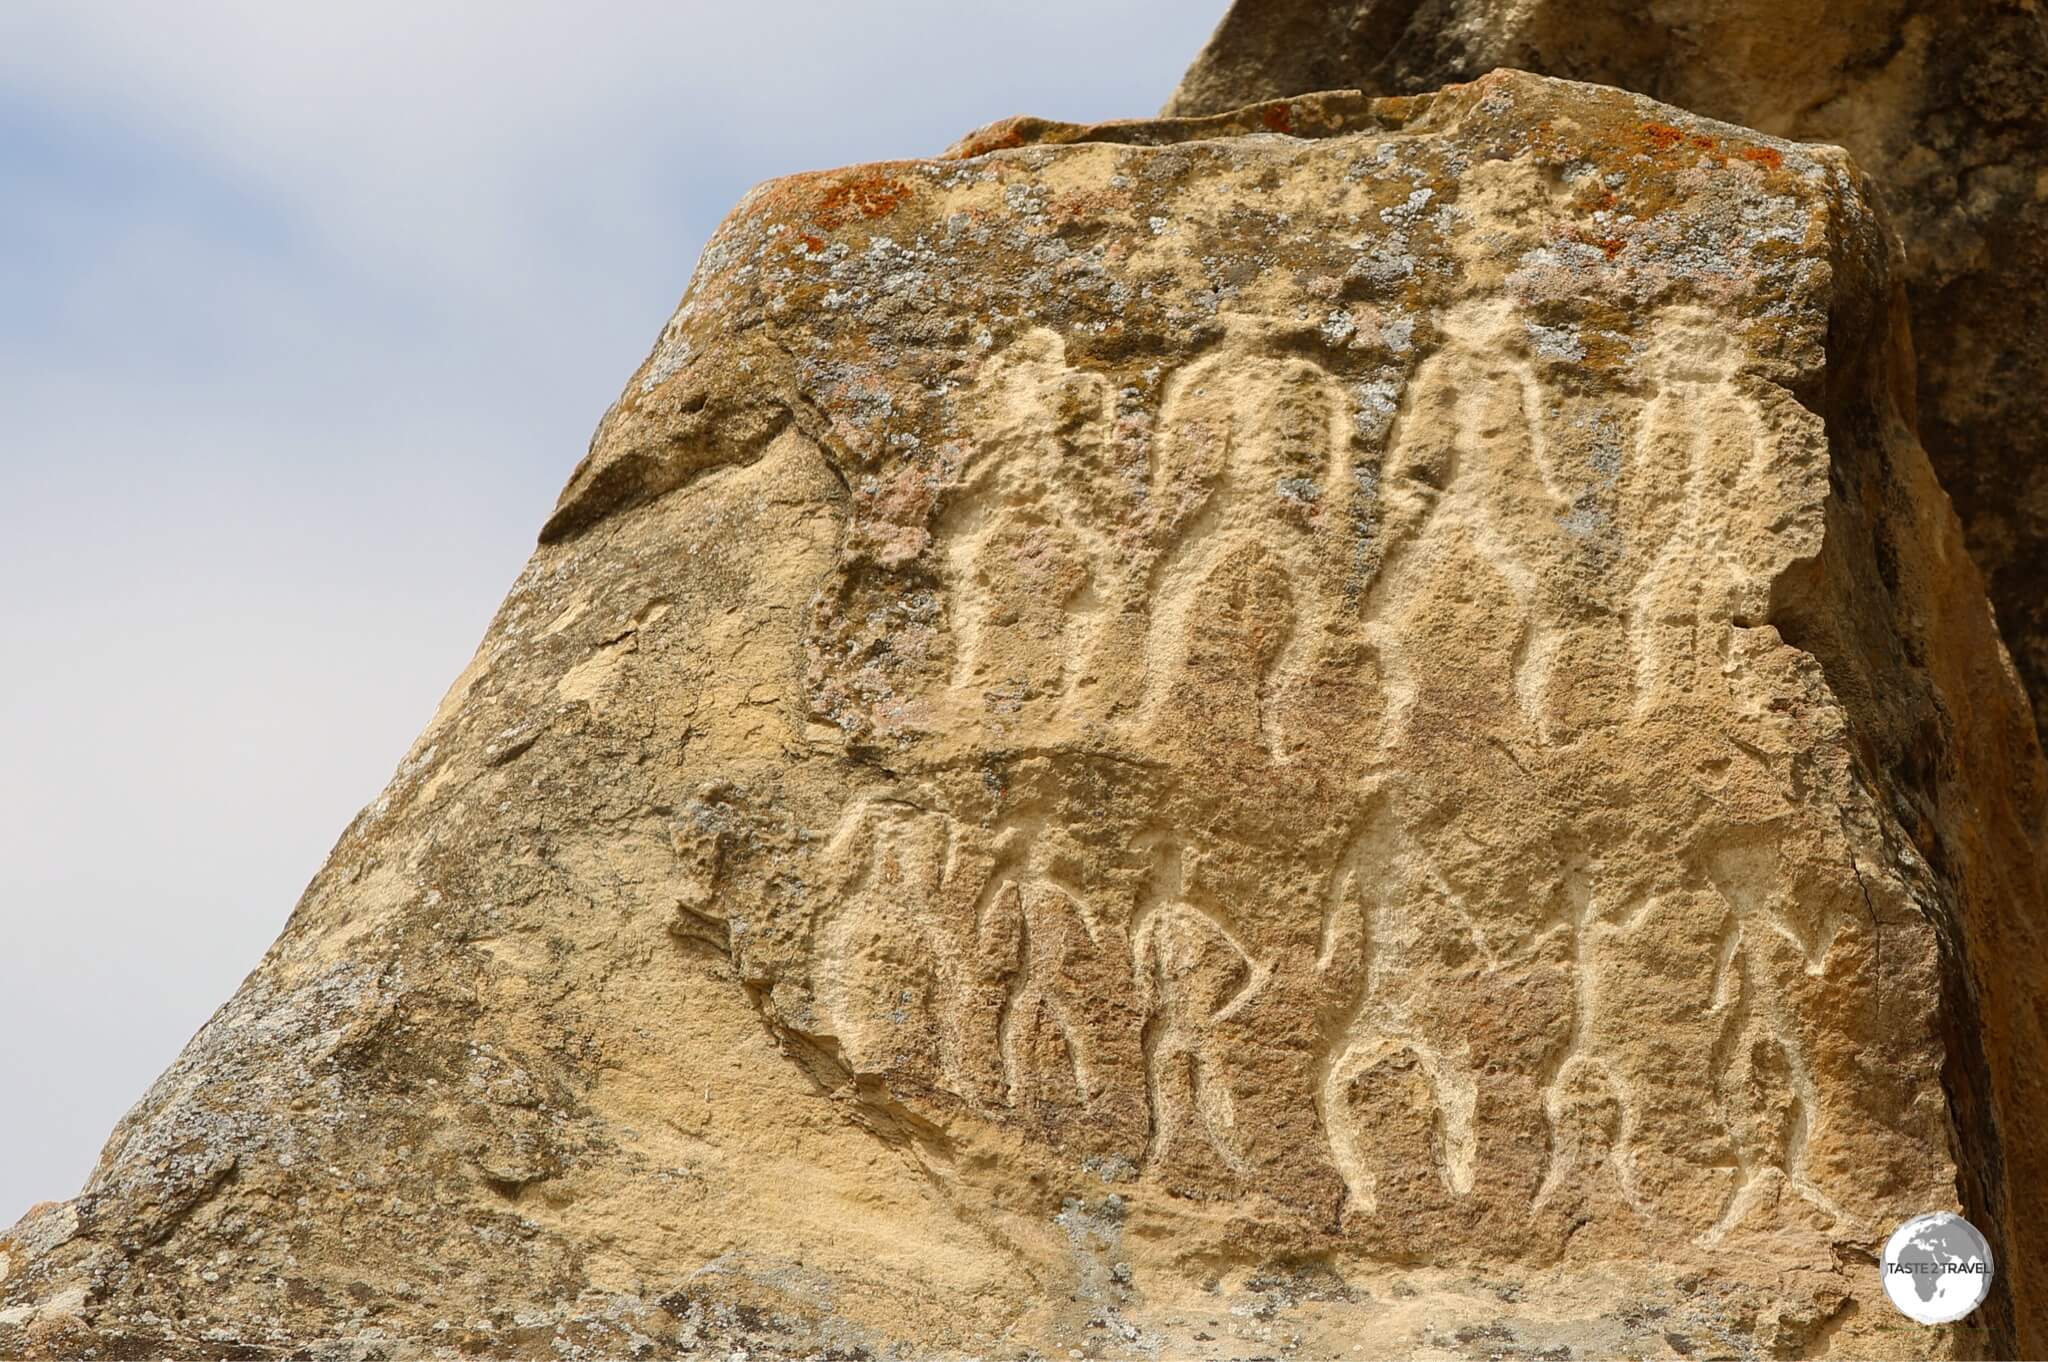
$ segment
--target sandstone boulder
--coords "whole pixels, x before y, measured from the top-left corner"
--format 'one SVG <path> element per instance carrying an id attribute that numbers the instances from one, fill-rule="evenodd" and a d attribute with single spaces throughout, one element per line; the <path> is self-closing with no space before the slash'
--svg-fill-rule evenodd
<path id="1" fill-rule="evenodd" d="M 1318 96 L 1191 120 L 1082 127 L 1013 120 L 941 157 L 781 179 L 749 194 L 712 241 L 682 306 L 606 418 L 482 645 L 382 797 L 351 825 L 259 969 L 115 1133 L 88 1188 L 0 1238 L 0 1354 L 51 1355 L 1012 1356 L 1964 1354 L 2042 1345 L 2041 950 L 2043 767 L 2022 696 L 1910 420 L 1910 356 L 1888 236 L 1848 158 L 1698 119 L 1630 94 L 1505 72 L 1425 98 Z M 2003 1294 L 1963 1328 L 1918 1329 L 1884 1304 L 1873 1254 L 1898 1221 L 1961 1208 L 1994 1239 Z"/>
<path id="2" fill-rule="evenodd" d="M 1169 115 L 1194 116 L 1318 90 L 1359 88 L 1381 95 L 1420 93 L 1506 66 L 1616 86 L 1786 138 L 1842 144 L 1874 178 L 1907 248 L 1904 272 L 1917 353 L 1918 430 L 1944 487 L 1953 498 L 2023 681 L 2032 693 L 2040 733 L 2048 737 L 2048 287 L 2048 44 L 2048 27 L 2035 0 L 1653 0 L 1237 0 L 1167 106 Z"/>

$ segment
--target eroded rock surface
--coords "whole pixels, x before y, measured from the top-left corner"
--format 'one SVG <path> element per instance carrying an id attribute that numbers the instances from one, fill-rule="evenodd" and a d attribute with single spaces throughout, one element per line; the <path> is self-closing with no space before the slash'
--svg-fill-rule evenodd
<path id="1" fill-rule="evenodd" d="M 1024 119 L 973 135 L 949 156 L 778 180 L 749 195 L 713 240 L 682 307 L 604 422 L 486 639 L 383 797 L 348 830 L 265 963 L 120 1128 L 83 1196 L 29 1216 L 0 1246 L 0 1353 L 664 1354 L 745 1347 L 751 1356 L 1749 1355 L 1971 1353 L 2037 1337 L 2042 1171 L 2021 1130 L 2038 1093 L 2041 756 L 1974 572 L 1912 432 L 1889 240 L 1845 156 L 1708 123 L 1630 95 L 1505 72 L 1427 99 L 1308 98 L 1204 120 L 1077 128 Z M 2009 1293 L 1963 1330 L 1916 1329 L 1883 1304 L 1873 1254 L 1900 1219 L 1960 1207 L 1993 1236 Z"/>
<path id="2" fill-rule="evenodd" d="M 1874 178 L 1908 250 L 1905 271 L 1917 357 L 1918 429 L 1944 486 L 1956 502 L 1970 550 L 1984 571 L 2005 637 L 2034 702 L 2040 732 L 2048 736 L 2048 287 L 2048 23 L 2035 0 L 1854 0 L 1832 4 L 1754 0 L 1237 0 L 1167 106 L 1169 115 L 1193 116 L 1317 90 L 1360 88 L 1381 95 L 1421 93 L 1504 66 L 1616 86 L 1783 137 L 1844 145 Z"/>

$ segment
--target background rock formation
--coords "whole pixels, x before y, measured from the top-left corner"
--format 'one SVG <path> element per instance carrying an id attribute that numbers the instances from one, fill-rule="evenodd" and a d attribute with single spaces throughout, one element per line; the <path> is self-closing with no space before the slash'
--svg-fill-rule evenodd
<path id="1" fill-rule="evenodd" d="M 259 970 L 116 1132 L 88 1189 L 0 1239 L 0 1354 L 671 1353 L 714 1342 L 764 1356 L 877 1352 L 1205 1357 L 1553 1349 L 1913 1356 L 2039 1346 L 2043 1170 L 2016 1126 L 2038 1111 L 2042 761 L 1972 566 L 1911 430 L 1907 348 L 1886 235 L 1846 157 L 1704 121 L 1626 94 L 1504 72 L 1431 98 L 1287 100 L 1202 120 L 1078 128 L 1023 119 L 974 134 L 950 156 L 777 180 L 747 197 L 711 243 L 684 303 L 601 427 L 483 644 L 381 799 L 352 824 Z M 2007 1294 L 1966 1329 L 1919 1330 L 1885 1309 L 1871 1255 L 1899 1219 L 1958 1200 L 1998 1244 Z"/>
<path id="2" fill-rule="evenodd" d="M 1624 88 L 1782 137 L 1844 145 L 1876 180 L 1907 249 L 1905 273 L 1917 355 L 1918 430 L 1988 581 L 2005 638 L 2034 701 L 2039 733 L 2048 736 L 2048 288 L 2048 29 L 2033 0 L 1858 0 L 1829 4 L 1789 4 L 1773 0 L 1237 0 L 1165 109 L 1169 116 L 1193 116 L 1310 91 L 1357 88 L 1380 95 L 1420 93 L 1506 66 Z"/>

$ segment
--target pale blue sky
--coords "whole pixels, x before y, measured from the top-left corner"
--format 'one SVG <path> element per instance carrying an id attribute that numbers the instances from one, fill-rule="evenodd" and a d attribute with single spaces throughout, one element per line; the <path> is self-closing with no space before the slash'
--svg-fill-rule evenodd
<path id="1" fill-rule="evenodd" d="M 683 287 L 702 241 L 746 186 L 787 171 L 939 150 L 967 128 L 1019 111 L 1075 118 L 1146 115 L 1158 106 L 1223 9 L 1225 0 L 1039 0 L 1029 5 L 779 0 L 772 4 L 273 3 L 10 0 L 0 7 L 0 727 L 0 1230 L 31 1203 L 76 1193 L 113 1124 L 260 956 L 343 825 L 378 790 L 476 641 L 600 414 L 648 348 Z"/>

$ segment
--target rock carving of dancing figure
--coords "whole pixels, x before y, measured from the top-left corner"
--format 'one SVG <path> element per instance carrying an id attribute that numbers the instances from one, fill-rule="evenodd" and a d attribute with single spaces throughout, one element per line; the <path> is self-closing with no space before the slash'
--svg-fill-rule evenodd
<path id="1" fill-rule="evenodd" d="M 1262 992 L 1272 975 L 1272 962 L 1255 958 L 1242 941 L 1227 908 L 1201 886 L 1197 858 L 1173 841 L 1161 841 L 1152 847 L 1157 860 L 1153 884 L 1132 925 L 1133 964 L 1139 996 L 1147 1014 L 1143 1042 L 1153 1130 L 1145 1161 L 1152 1165 L 1173 1156 L 1180 1141 L 1195 1136 L 1231 1172 L 1248 1172 L 1231 1092 L 1228 1042 L 1221 1030 Z"/>
<path id="2" fill-rule="evenodd" d="M 1370 1160 L 1375 1112 L 1354 1093 L 1355 1086 L 1380 1065 L 1415 1069 L 1433 1107 L 1444 1186 L 1454 1196 L 1472 1192 L 1477 1145 L 1474 1121 L 1478 1080 L 1467 1059 L 1468 1044 L 1424 1020 L 1425 962 L 1439 934 L 1452 931 L 1485 942 L 1450 890 L 1415 859 L 1382 807 L 1351 841 L 1329 878 L 1317 968 L 1325 994 L 1336 1002 L 1334 1037 L 1322 1060 L 1317 1100 L 1334 1160 L 1346 1183 L 1351 1211 L 1369 1214 L 1379 1209 L 1378 1179 Z"/>
<path id="3" fill-rule="evenodd" d="M 985 707 L 1011 711 L 1031 705 L 1051 715 L 1064 712 L 1082 684 L 1106 605 L 1117 593 L 1118 555 L 1105 530 L 1104 489 L 1117 485 L 1106 454 L 1114 412 L 1112 392 L 1103 376 L 1069 366 L 1058 333 L 1038 328 L 992 359 L 979 387 L 974 433 L 961 480 L 939 526 L 953 595 L 955 654 L 951 689 L 978 711 Z"/>
<path id="4" fill-rule="evenodd" d="M 1391 743 L 1405 730 L 1407 713 L 1422 702 L 1455 713 L 1493 713 L 1505 701 L 1539 740 L 1548 740 L 1553 665 L 1571 605 L 1560 522 L 1571 501 L 1554 472 L 1547 428 L 1551 416 L 1547 394 L 1521 350 L 1520 327 L 1507 325 L 1491 309 L 1466 305 L 1445 318 L 1443 345 L 1419 366 L 1396 416 L 1381 498 L 1385 523 L 1399 528 L 1368 601 L 1368 636 L 1382 660 L 1396 717 L 1382 740 Z M 1418 676 L 1414 658 L 1430 654 L 1409 641 L 1452 630 L 1499 636 L 1480 666 L 1462 654 L 1457 671 Z"/>
<path id="5" fill-rule="evenodd" d="M 1230 737 L 1261 745 L 1274 761 L 1287 761 L 1294 744 L 1289 722 L 1305 674 L 1344 623 L 1340 606 L 1341 580 L 1350 559 L 1342 538 L 1351 532 L 1350 504 L 1358 492 L 1348 398 L 1330 372 L 1302 358 L 1266 353 L 1248 338 L 1234 337 L 1169 378 L 1159 417 L 1150 494 L 1159 555 L 1150 572 L 1144 688 L 1138 711 L 1141 730 L 1188 695 L 1175 693 L 1185 683 L 1230 699 L 1203 716 L 1213 726 L 1222 708 L 1237 716 Z"/>

